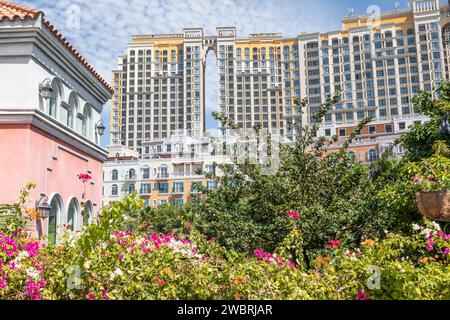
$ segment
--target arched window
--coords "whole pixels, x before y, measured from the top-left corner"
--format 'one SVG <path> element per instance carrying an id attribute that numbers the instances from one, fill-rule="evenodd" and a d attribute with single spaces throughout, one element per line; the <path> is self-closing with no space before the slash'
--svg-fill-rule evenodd
<path id="1" fill-rule="evenodd" d="M 111 174 L 112 175 L 112 179 L 113 181 L 117 181 L 118 179 L 118 170 L 114 169 Z"/>
<path id="2" fill-rule="evenodd" d="M 162 178 L 168 178 L 169 176 L 168 167 L 166 165 L 162 165 L 162 166 L 158 168 L 159 173 L 158 174 L 159 177 Z"/>
<path id="3" fill-rule="evenodd" d="M 53 88 L 52 94 L 50 98 L 49 105 L 48 114 L 52 117 L 56 119 L 58 114 L 58 109 L 61 102 L 62 94 L 62 89 L 58 78 L 54 78 L 51 84 L 52 90 Z"/>
<path id="4" fill-rule="evenodd" d="M 67 126 L 73 129 L 74 127 L 74 117 L 76 114 L 78 107 L 78 98 L 75 92 L 72 92 L 69 97 L 68 104 L 67 106 L 63 106 L 61 109 L 61 114 L 60 121 Z"/>
<path id="5" fill-rule="evenodd" d="M 136 189 L 135 185 L 136 184 L 133 183 L 129 184 L 128 191 L 128 193 L 134 193 Z"/>
<path id="6" fill-rule="evenodd" d="M 56 240 L 57 234 L 58 223 L 61 218 L 63 211 L 63 204 L 60 196 L 55 194 L 50 202 L 51 209 L 49 215 L 47 229 L 47 242 L 49 246 L 52 246 L 56 244 Z"/>
<path id="7" fill-rule="evenodd" d="M 146 180 L 150 179 L 150 168 L 148 167 L 144 167 L 143 170 L 143 179 L 147 179 Z"/>
<path id="8" fill-rule="evenodd" d="M 81 134 L 86 137 L 90 139 L 91 138 L 92 126 L 92 109 L 90 105 L 88 104 L 87 103 L 84 107 L 83 112 L 82 123 L 81 130 Z"/>
<path id="9" fill-rule="evenodd" d="M 115 183 L 114 185 L 112 185 L 111 195 L 114 196 L 118 196 L 118 187 Z"/>
<path id="10" fill-rule="evenodd" d="M 79 209 L 79 204 L 77 199 L 73 197 L 69 204 L 67 215 L 67 225 L 69 229 L 73 231 L 76 227 L 77 229 L 77 218 L 80 210 Z"/>
<path id="11" fill-rule="evenodd" d="M 135 179 L 136 177 L 136 173 L 135 169 L 130 169 L 129 172 L 129 179 Z"/>
<path id="12" fill-rule="evenodd" d="M 370 150 L 369 151 L 369 162 L 373 162 L 377 160 L 378 158 L 378 154 L 376 150 L 372 149 Z"/>
<path id="13" fill-rule="evenodd" d="M 84 206 L 83 215 L 83 226 L 87 226 L 90 224 L 92 217 L 93 210 L 93 206 L 91 201 L 87 201 Z"/>

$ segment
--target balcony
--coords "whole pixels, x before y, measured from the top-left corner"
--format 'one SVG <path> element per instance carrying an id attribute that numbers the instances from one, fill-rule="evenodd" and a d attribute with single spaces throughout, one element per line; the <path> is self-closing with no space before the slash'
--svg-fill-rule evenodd
<path id="1" fill-rule="evenodd" d="M 160 180 L 164 180 L 169 179 L 170 175 L 169 173 L 158 173 L 157 175 L 157 179 Z"/>
<path id="2" fill-rule="evenodd" d="M 125 181 L 136 181 L 137 179 L 137 175 L 127 175 L 125 179 Z"/>

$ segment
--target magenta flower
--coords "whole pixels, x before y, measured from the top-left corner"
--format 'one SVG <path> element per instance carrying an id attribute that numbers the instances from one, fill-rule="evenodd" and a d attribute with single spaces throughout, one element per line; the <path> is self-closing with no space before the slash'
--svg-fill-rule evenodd
<path id="1" fill-rule="evenodd" d="M 5 289 L 6 287 L 6 283 L 4 279 L 0 279 L 0 289 Z"/>
<path id="2" fill-rule="evenodd" d="M 419 177 L 418 176 L 414 176 L 413 178 L 413 182 L 415 183 L 419 183 L 421 181 Z"/>
<path id="3" fill-rule="evenodd" d="M 35 256 L 39 253 L 39 242 L 32 242 L 34 243 L 29 243 L 25 244 L 24 248 L 28 253 L 31 258 Z"/>
<path id="4" fill-rule="evenodd" d="M 95 297 L 93 293 L 90 293 L 86 295 L 86 298 L 89 300 L 95 300 Z"/>
<path id="5" fill-rule="evenodd" d="M 300 215 L 296 212 L 294 211 L 290 211 L 286 214 L 291 218 L 296 220 L 300 219 Z"/>
<path id="6" fill-rule="evenodd" d="M 106 300 L 110 300 L 110 298 L 108 294 L 108 290 L 102 290 L 101 293 L 102 297 L 106 299 Z"/>
<path id="7" fill-rule="evenodd" d="M 366 295 L 364 292 L 360 291 L 359 293 L 358 291 L 357 300 L 362 301 L 366 301 L 373 300 L 369 297 L 371 296 Z"/>

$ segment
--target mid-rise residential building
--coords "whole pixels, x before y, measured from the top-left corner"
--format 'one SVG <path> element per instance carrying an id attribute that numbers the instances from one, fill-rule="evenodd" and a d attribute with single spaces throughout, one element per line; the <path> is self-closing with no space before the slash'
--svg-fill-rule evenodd
<path id="1" fill-rule="evenodd" d="M 210 138 L 195 138 L 184 135 L 175 135 L 170 138 L 145 143 L 142 147 L 146 149 L 145 155 L 141 156 L 125 147 L 115 145 L 107 147 L 109 153 L 108 160 L 105 164 L 104 169 L 103 197 L 105 205 L 122 199 L 129 194 L 136 192 L 145 200 L 147 206 L 157 206 L 167 204 L 182 205 L 199 195 L 194 185 L 198 184 L 210 189 L 217 189 L 217 183 L 213 180 L 206 178 L 205 173 L 222 174 L 217 164 L 230 163 L 226 156 L 216 155 Z"/>
<path id="2" fill-rule="evenodd" d="M 113 90 L 46 18 L 41 11 L 5 1 L 0 1 L 0 146 L 3 154 L 0 158 L 0 204 L 11 204 L 17 201 L 21 189 L 31 182 L 36 184 L 25 204 L 26 209 L 50 208 L 47 219 L 37 219 L 30 232 L 47 237 L 49 243 L 54 243 L 58 232 L 66 225 L 75 229 L 89 222 L 96 217 L 102 202 L 101 194 L 103 163 L 108 154 L 99 144 L 99 140 L 105 129 L 100 120 L 103 106 L 112 96 Z M 79 174 L 92 177 L 83 181 L 79 179 Z"/>

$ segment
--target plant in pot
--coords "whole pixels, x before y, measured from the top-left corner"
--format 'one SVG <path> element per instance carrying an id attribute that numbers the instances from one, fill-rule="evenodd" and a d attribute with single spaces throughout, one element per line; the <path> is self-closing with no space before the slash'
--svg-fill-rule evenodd
<path id="1" fill-rule="evenodd" d="M 450 222 L 450 162 L 448 146 L 442 141 L 438 141 L 434 147 L 435 153 L 430 157 L 418 162 L 410 163 L 406 164 L 406 169 L 412 176 L 418 206 L 422 215 L 430 219 L 438 221 Z"/>

